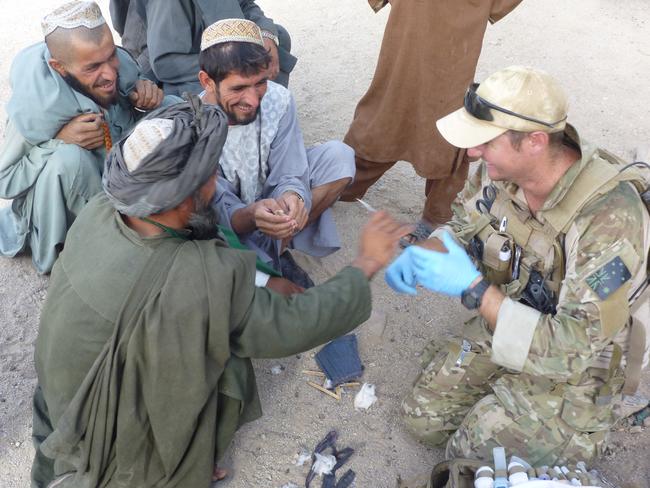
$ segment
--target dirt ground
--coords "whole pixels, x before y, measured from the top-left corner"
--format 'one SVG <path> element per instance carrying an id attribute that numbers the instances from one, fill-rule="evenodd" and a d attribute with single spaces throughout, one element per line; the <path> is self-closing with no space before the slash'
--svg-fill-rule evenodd
<path id="1" fill-rule="evenodd" d="M 310 448 L 332 428 L 340 432 L 340 445 L 357 449 L 348 466 L 357 472 L 356 487 L 393 488 L 397 476 L 407 477 L 428 470 L 443 457 L 442 451 L 426 449 L 411 439 L 398 421 L 398 407 L 418 369 L 418 353 L 429 340 L 446 341 L 455 336 L 466 313 L 456 300 L 424 293 L 414 298 L 394 295 L 378 275 L 373 284 L 374 320 L 357 331 L 365 370 L 363 381 L 376 384 L 379 401 L 363 414 L 352 409 L 353 394 L 347 394 L 338 402 L 307 386 L 302 370 L 315 368 L 312 352 L 280 360 L 255 362 L 265 417 L 240 429 L 223 465 L 234 473 L 222 486 L 226 488 L 261 487 L 279 488 L 288 483 L 303 484 L 307 468 L 294 466 L 294 458 L 303 446 Z M 507 18 L 488 29 L 476 77 L 479 81 L 493 71 L 511 64 L 526 64 L 546 69 L 562 81 L 571 99 L 570 121 L 582 131 L 583 136 L 629 159 L 638 145 L 650 143 L 650 6 L 647 0 L 527 0 Z M 266 13 L 289 30 L 299 62 L 291 78 L 306 142 L 310 144 L 344 136 L 358 99 L 362 96 L 372 76 L 389 8 L 375 15 L 364 0 L 258 0 Z M 28 487 L 32 450 L 30 436 L 30 398 L 36 380 L 32 360 L 40 309 L 47 291 L 48 278 L 36 275 L 28 258 L 0 259 L 0 487 Z M 0 103 L 3 107 L 10 95 L 8 75 L 11 62 L 18 49 L 40 40 L 40 17 L 60 2 L 49 0 L 0 0 Z M 650 469 L 647 462 L 650 439 L 645 430 L 622 428 L 611 435 L 612 451 L 596 464 L 614 483 L 635 482 L 641 487 L 649 487 Z M 424 184 L 406 163 L 398 165 L 368 192 L 367 201 L 375 207 L 386 209 L 405 221 L 416 221 L 421 210 Z M 334 207 L 345 248 L 321 262 L 308 262 L 307 269 L 321 282 L 354 257 L 358 228 L 368 216 L 359 205 L 339 203 Z M 648 395 L 650 378 L 646 373 L 642 389 Z M 270 374 L 272 366 L 285 367 L 279 375 Z M 107 14 L 108 0 L 98 2 Z"/>

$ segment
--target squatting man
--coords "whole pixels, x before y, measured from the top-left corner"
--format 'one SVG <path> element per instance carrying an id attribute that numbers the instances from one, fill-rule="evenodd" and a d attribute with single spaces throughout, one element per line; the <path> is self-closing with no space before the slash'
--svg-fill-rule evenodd
<path id="1" fill-rule="evenodd" d="M 417 284 L 433 291 L 461 297 L 462 303 L 479 314 L 464 324 L 461 342 L 438 354 L 430 347 L 424 355 L 423 370 L 402 406 L 407 427 L 420 440 L 432 446 L 446 446 L 446 456 L 491 459 L 492 448 L 499 445 L 539 466 L 591 460 L 602 452 L 607 433 L 626 413 L 620 401 L 636 391 L 646 342 L 643 338 L 650 316 L 647 270 L 650 239 L 648 211 L 639 195 L 649 187 L 640 171 L 581 138 L 575 128 L 567 123 L 567 99 L 557 81 L 540 70 L 511 66 L 468 88 L 463 107 L 436 122 L 440 132 L 452 145 L 468 149 L 468 155 L 481 161 L 454 203 L 452 221 L 435 231 L 423 247 L 411 246 L 386 270 L 386 281 L 397 291 L 415 295 Z"/>
<path id="2" fill-rule="evenodd" d="M 179 101 L 177 97 L 163 97 L 162 91 L 150 81 L 142 78 L 139 67 L 125 51 L 115 46 L 111 32 L 95 2 L 68 2 L 44 17 L 42 24 L 44 40 L 21 51 L 14 60 L 10 74 L 12 94 L 7 106 L 8 122 L 0 154 L 0 198 L 13 200 L 11 206 L 0 209 L 0 256 L 12 257 L 29 248 L 33 263 L 38 273 L 49 273 L 63 245 L 68 228 L 88 200 L 101 190 L 101 176 L 104 159 L 113 141 L 119 140 L 147 110 Z"/>
<path id="3" fill-rule="evenodd" d="M 34 398 L 33 433 L 37 450 L 32 472 L 34 486 L 45 487 L 55 479 L 59 487 L 113 486 L 162 486 L 207 487 L 226 473 L 214 465 L 223 455 L 239 426 L 262 415 L 251 358 L 285 357 L 312 348 L 348 332 L 368 318 L 371 307 L 369 279 L 393 258 L 399 239 L 411 230 L 383 213 L 376 213 L 361 233 L 359 254 L 352 264 L 323 284 L 289 298 L 254 284 L 256 253 L 228 248 L 216 234 L 215 213 L 210 203 L 216 191 L 216 170 L 228 127 L 226 115 L 215 105 L 202 105 L 197 98 L 153 112 L 111 150 L 102 180 L 105 193 L 91 200 L 71 227 L 64 250 L 55 265 L 40 322 L 35 355 L 38 384 Z"/>
<path id="4" fill-rule="evenodd" d="M 260 258 L 282 272 L 283 276 L 305 288 L 313 285 L 307 274 L 295 263 L 288 249 L 295 249 L 320 258 L 341 248 L 336 226 L 330 208 L 354 177 L 354 153 L 350 147 L 339 141 L 331 141 L 305 149 L 293 95 L 285 88 L 268 80 L 268 69 L 271 59 L 264 45 L 261 31 L 255 23 L 242 19 L 224 19 L 208 27 L 203 34 L 199 62 L 202 70 L 197 75 L 205 91 L 202 96 L 203 102 L 218 104 L 228 116 L 229 125 L 228 136 L 220 159 L 218 187 L 215 203 L 221 224 L 231 228 L 248 248 L 255 250 Z"/>

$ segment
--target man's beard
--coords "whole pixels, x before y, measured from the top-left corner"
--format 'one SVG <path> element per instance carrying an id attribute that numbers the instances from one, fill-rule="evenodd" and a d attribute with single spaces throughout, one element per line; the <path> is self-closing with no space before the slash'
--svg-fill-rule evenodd
<path id="1" fill-rule="evenodd" d="M 117 89 L 113 95 L 106 97 L 99 97 L 94 95 L 75 77 L 72 74 L 68 73 L 62 76 L 66 83 L 74 90 L 89 98 L 100 106 L 106 108 L 117 103 L 118 94 Z M 115 82 L 115 86 L 117 87 L 119 82 L 119 75 Z"/>
<path id="2" fill-rule="evenodd" d="M 216 211 L 210 202 L 205 202 L 197 191 L 194 195 L 194 210 L 189 219 L 189 226 L 192 232 L 192 239 L 202 240 L 215 239 L 218 235 L 218 217 Z"/>
<path id="3" fill-rule="evenodd" d="M 252 114 L 247 118 L 243 119 L 239 119 L 235 111 L 234 110 L 230 110 L 223 105 L 219 93 L 216 94 L 217 103 L 219 106 L 227 116 L 230 125 L 247 125 L 255 121 L 259 114 L 261 110 L 261 102 L 258 106 L 254 114 Z"/>
<path id="4" fill-rule="evenodd" d="M 261 105 L 259 105 L 256 110 L 254 114 L 251 115 L 244 119 L 238 118 L 235 112 L 232 112 L 224 110 L 228 118 L 231 125 L 247 125 L 255 121 L 259 114 L 261 109 Z"/>

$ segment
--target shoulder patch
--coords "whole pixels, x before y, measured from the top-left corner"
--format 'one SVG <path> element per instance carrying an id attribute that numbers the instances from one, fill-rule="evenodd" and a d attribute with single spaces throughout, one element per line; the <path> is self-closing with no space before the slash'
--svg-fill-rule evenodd
<path id="1" fill-rule="evenodd" d="M 631 279 L 631 273 L 620 257 L 617 256 L 611 260 L 586 278 L 587 285 L 598 295 L 601 300 L 604 300 L 621 287 L 626 282 Z"/>

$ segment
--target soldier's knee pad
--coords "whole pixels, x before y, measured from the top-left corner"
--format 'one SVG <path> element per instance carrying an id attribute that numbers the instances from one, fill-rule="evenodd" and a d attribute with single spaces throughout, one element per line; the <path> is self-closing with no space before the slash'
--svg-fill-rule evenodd
<path id="1" fill-rule="evenodd" d="M 418 441 L 430 447 L 435 447 L 437 448 L 444 447 L 453 431 L 441 430 L 431 423 L 427 417 L 418 417 L 406 414 L 402 414 L 403 423 L 407 431 Z"/>
<path id="2" fill-rule="evenodd" d="M 401 417 L 404 425 L 409 433 L 420 442 L 431 447 L 443 447 L 453 431 L 443 430 L 441 422 L 427 407 L 427 405 L 420 405 L 413 390 L 404 400 L 401 405 Z"/>

